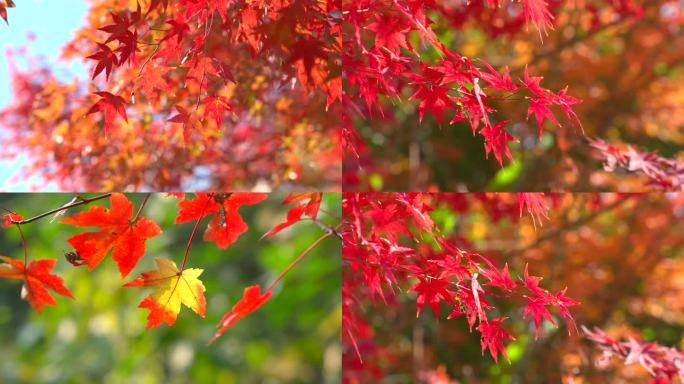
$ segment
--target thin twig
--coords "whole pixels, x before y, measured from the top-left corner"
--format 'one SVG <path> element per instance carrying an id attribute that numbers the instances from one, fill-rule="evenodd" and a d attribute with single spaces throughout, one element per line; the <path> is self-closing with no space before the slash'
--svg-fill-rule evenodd
<path id="1" fill-rule="evenodd" d="M 311 218 L 311 220 L 327 233 L 333 235 L 341 240 L 342 240 L 342 236 L 340 232 L 335 228 L 326 224 L 321 222 L 314 218 Z"/>
<path id="2" fill-rule="evenodd" d="M 22 229 L 20 224 L 16 224 L 22 239 L 24 255 L 24 262 L 25 268 L 26 270 L 27 258 L 27 245 L 25 237 Z"/>
<path id="3" fill-rule="evenodd" d="M 147 193 L 136 214 L 132 222 L 137 222 L 143 209 L 151 195 L 151 193 Z"/>
<path id="4" fill-rule="evenodd" d="M 276 283 L 282 279 L 287 273 L 307 255 L 315 246 L 328 237 L 332 235 L 331 233 L 326 233 L 319 238 L 306 249 L 286 268 L 280 273 L 268 287 L 265 291 L 270 291 Z"/>
<path id="5" fill-rule="evenodd" d="M 200 223 L 203 218 L 210 201 L 213 199 L 214 194 L 209 194 L 206 202 L 201 212 L 199 217 L 196 222 L 190 237 L 187 244 L 183 260 L 180 271 L 181 273 L 184 269 L 187 261 L 190 247 L 195 236 Z"/>
<path id="6" fill-rule="evenodd" d="M 77 206 L 84 205 L 103 199 L 110 197 L 112 193 L 108 193 L 91 198 L 85 198 L 79 197 L 79 201 L 49 211 L 25 220 L 17 221 L 12 220 L 10 223 L 20 225 L 28 224 L 48 216 Z"/>

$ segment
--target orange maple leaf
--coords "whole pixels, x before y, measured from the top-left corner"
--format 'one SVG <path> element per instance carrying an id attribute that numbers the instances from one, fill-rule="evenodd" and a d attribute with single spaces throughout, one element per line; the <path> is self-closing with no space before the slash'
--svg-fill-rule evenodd
<path id="1" fill-rule="evenodd" d="M 264 193 L 236 192 L 224 197 L 220 195 L 205 193 L 196 193 L 197 197 L 193 199 L 183 200 L 178 203 L 180 209 L 175 221 L 177 224 L 198 219 L 209 214 L 213 214 L 213 217 L 209 223 L 203 238 L 208 241 L 215 241 L 219 248 L 226 248 L 236 241 L 238 237 L 248 229 L 247 225 L 240 215 L 238 211 L 241 205 L 255 204 L 266 199 L 268 195 Z"/>
<path id="2" fill-rule="evenodd" d="M 122 278 L 126 277 L 145 253 L 145 243 L 146 239 L 159 235 L 162 231 L 154 221 L 144 216 L 139 217 L 136 221 L 132 219 L 133 211 L 133 204 L 122 193 L 113 193 L 111 197 L 111 210 L 101 206 L 94 206 L 88 210 L 62 220 L 59 222 L 79 226 L 92 226 L 99 227 L 101 231 L 93 232 L 87 232 L 76 235 L 67 240 L 85 261 L 90 270 L 94 269 L 113 248 L 112 257 L 117 262 Z"/>
<path id="3" fill-rule="evenodd" d="M 0 265 L 0 278 L 5 278 L 25 281 L 22 291 L 22 298 L 30 302 L 39 313 L 40 313 L 45 305 L 56 305 L 56 300 L 50 293 L 48 288 L 59 294 L 67 297 L 74 298 L 72 294 L 63 284 L 63 279 L 56 275 L 50 273 L 56 263 L 56 259 L 44 259 L 31 261 L 26 269 L 24 262 L 0 255 L 0 257 L 5 263 Z"/>
<path id="4" fill-rule="evenodd" d="M 0 227 L 5 228 L 12 226 L 14 221 L 20 221 L 24 220 L 23 216 L 19 214 L 13 212 L 0 216 Z"/>

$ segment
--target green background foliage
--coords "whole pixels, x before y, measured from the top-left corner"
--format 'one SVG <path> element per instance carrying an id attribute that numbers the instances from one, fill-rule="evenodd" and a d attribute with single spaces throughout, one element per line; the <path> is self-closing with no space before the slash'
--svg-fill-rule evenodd
<path id="1" fill-rule="evenodd" d="M 241 207 L 240 212 L 250 228 L 230 248 L 221 251 L 215 244 L 201 240 L 208 219 L 204 219 L 190 251 L 187 267 L 204 269 L 201 279 L 206 287 L 207 311 L 205 320 L 183 306 L 175 324 L 145 331 L 147 311 L 136 307 L 150 289 L 121 287 L 144 271 L 154 269 L 154 257 L 170 258 L 180 265 L 194 222 L 174 225 L 177 198 L 154 193 L 143 213 L 158 222 L 164 233 L 147 241 L 147 252 L 126 280 L 122 280 L 110 255 L 90 273 L 86 267 L 74 268 L 64 258 L 64 252 L 71 250 L 66 238 L 86 230 L 45 219 L 23 226 L 28 244 L 29 259 L 58 258 L 54 272 L 62 276 L 77 300 L 57 296 L 58 306 L 47 306 L 40 315 L 20 297 L 21 284 L 12 280 L 0 280 L 0 382 L 89 383 L 93 382 L 178 383 L 262 383 L 297 382 L 333 383 L 340 381 L 341 357 L 340 335 L 341 307 L 340 243 L 334 236 L 324 240 L 274 288 L 273 297 L 261 308 L 240 321 L 211 346 L 206 345 L 221 318 L 242 295 L 244 287 L 255 284 L 267 285 L 306 248 L 324 233 L 311 221 L 300 222 L 269 240 L 260 240 L 261 235 L 285 218 L 288 207 L 279 204 L 285 195 L 273 194 L 261 204 Z M 72 198 L 70 194 L 2 194 L 0 205 L 28 217 L 62 206 Z M 16 227 L 0 231 L 0 254 L 19 259 L 23 257 L 21 240 Z M 340 217 L 340 194 L 326 194 L 322 209 Z M 128 194 L 136 208 L 143 198 L 143 194 Z M 333 225 L 337 220 L 321 211 L 320 219 Z M 68 215 L 87 208 L 82 206 L 69 210 Z M 109 206 L 108 199 L 92 203 Z"/>

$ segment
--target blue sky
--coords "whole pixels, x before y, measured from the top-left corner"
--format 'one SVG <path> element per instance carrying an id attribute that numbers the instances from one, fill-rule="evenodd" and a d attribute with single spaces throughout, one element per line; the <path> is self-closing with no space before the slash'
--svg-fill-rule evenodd
<path id="1" fill-rule="evenodd" d="M 71 38 L 75 30 L 83 25 L 88 5 L 88 0 L 16 0 L 17 7 L 8 10 L 9 28 L 1 19 L 0 32 L 0 109 L 8 104 L 12 97 L 7 63 L 3 55 L 8 47 L 17 48 L 28 45 L 31 55 L 42 55 L 51 63 L 56 63 L 59 55 L 61 46 Z M 25 160 L 25 156 L 19 159 L 10 161 L 0 161 L 0 190 L 22 191 L 28 188 L 32 182 L 12 185 L 8 184 L 9 179 Z M 58 63 L 57 65 L 70 70 L 71 75 L 85 76 L 85 71 L 82 66 L 65 63 Z M 28 33 L 33 33 L 36 37 L 35 41 L 29 43 L 27 37 Z M 48 189 L 54 189 L 53 185 Z"/>

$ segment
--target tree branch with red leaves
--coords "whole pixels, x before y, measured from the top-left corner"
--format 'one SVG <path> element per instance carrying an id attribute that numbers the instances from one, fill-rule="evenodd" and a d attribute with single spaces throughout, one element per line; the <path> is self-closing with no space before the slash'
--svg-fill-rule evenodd
<path id="1" fill-rule="evenodd" d="M 65 259 L 76 267 L 86 265 L 92 271 L 110 254 L 118 266 L 122 279 L 126 278 L 146 253 L 147 244 L 163 231 L 155 221 L 144 214 L 144 210 L 153 194 L 145 194 L 136 210 L 127 196 L 121 193 L 110 193 L 91 197 L 75 196 L 71 201 L 61 207 L 49 210 L 25 220 L 21 214 L 11 211 L 1 217 L 3 228 L 16 227 L 20 232 L 24 253 L 24 262 L 3 256 L 0 266 L 0 277 L 25 281 L 21 296 L 41 312 L 45 305 L 58 305 L 48 289 L 76 300 L 60 276 L 49 273 L 57 263 L 57 259 L 29 260 L 29 246 L 22 227 L 52 216 L 54 220 L 69 210 L 109 198 L 109 207 L 96 205 L 61 219 L 59 223 L 82 227 L 97 227 L 94 231 L 77 233 L 66 240 L 74 249 L 65 253 Z M 127 287 L 146 287 L 154 290 L 140 302 L 139 307 L 149 309 L 146 329 L 166 324 L 172 327 L 183 304 L 204 318 L 206 311 L 205 288 L 199 277 L 204 270 L 187 266 L 191 247 L 200 229 L 204 227 L 204 241 L 215 242 L 219 249 L 229 248 L 249 227 L 238 211 L 242 206 L 260 203 L 267 198 L 265 193 L 198 193 L 192 198 L 180 193 L 172 194 L 178 198 L 178 213 L 175 219 L 177 226 L 189 221 L 194 222 L 179 269 L 173 260 L 162 258 L 155 259 L 157 267 L 124 284 Z M 215 340 L 238 320 L 257 309 L 271 297 L 273 287 L 279 282 L 324 240 L 339 233 L 337 227 L 328 225 L 329 217 L 319 218 L 319 210 L 324 193 L 293 193 L 284 198 L 283 205 L 290 205 L 286 221 L 263 236 L 269 238 L 281 231 L 300 222 L 315 222 L 314 228 L 323 230 L 323 235 L 312 243 L 284 269 L 261 294 L 259 285 L 247 287 L 243 298 L 226 314 L 211 342 Z M 192 264 L 201 264 L 196 257 Z"/>

